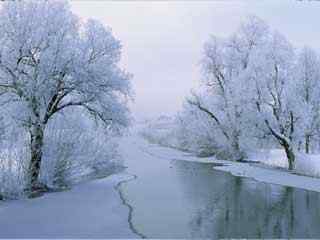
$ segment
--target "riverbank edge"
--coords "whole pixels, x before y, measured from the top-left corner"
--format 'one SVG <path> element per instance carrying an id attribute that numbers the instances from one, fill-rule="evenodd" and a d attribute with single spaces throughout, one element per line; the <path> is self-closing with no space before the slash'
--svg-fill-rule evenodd
<path id="1" fill-rule="evenodd" d="M 131 239 L 137 239 L 142 237 L 133 232 L 128 221 L 128 217 L 130 210 L 127 205 L 123 203 L 118 191 L 116 188 L 123 183 L 133 180 L 133 176 L 125 171 L 120 172 L 116 173 L 103 177 L 102 176 L 74 185 L 71 189 L 64 191 L 46 193 L 39 197 L 32 199 L 26 198 L 22 199 L 18 199 L 7 201 L 0 201 L 0 212 L 3 210 L 10 210 L 10 208 L 19 206 L 23 204 L 29 205 L 37 204 L 37 202 L 48 201 L 52 201 L 52 198 L 60 198 L 59 194 L 66 195 L 64 194 L 73 195 L 75 191 L 77 194 L 82 191 L 82 189 L 94 188 L 95 186 L 99 188 L 104 192 L 106 190 L 111 191 L 115 194 L 113 198 L 115 202 L 118 202 L 119 206 L 124 209 L 124 213 L 120 217 L 125 224 L 118 226 L 116 225 L 119 220 L 117 215 L 115 222 L 111 221 L 110 225 L 114 225 L 114 229 L 118 229 L 116 233 L 122 233 L 118 236 L 116 235 L 110 238 L 128 238 L 121 235 L 125 232 L 131 233 L 128 236 Z M 68 232 L 62 237 L 73 238 L 79 238 L 79 236 L 72 236 L 78 233 L 72 233 Z M 109 207 L 107 211 L 103 210 L 105 215 L 112 216 L 114 209 Z M 72 199 L 73 205 L 78 205 L 76 197 Z M 94 233 L 99 235 L 90 238 L 99 238 L 104 237 L 99 233 Z M 11 235 L 3 235 L 3 237 L 1 232 L 0 237 L 8 238 Z M 44 238 L 59 238 L 62 236 L 49 237 Z M 105 190 L 99 186 L 105 185 L 106 182 Z M 33 236 L 29 238 L 31 239 L 38 238 Z M 80 207 L 79 211 L 84 211 Z M 20 236 L 15 236 L 16 238 L 20 238 Z M 31 229 L 30 232 L 33 232 L 32 227 Z M 92 232 L 88 232 L 88 234 L 92 234 Z M 41 208 L 45 211 L 47 209 Z"/>
<path id="2" fill-rule="evenodd" d="M 132 220 L 133 216 L 133 212 L 134 208 L 130 205 L 125 196 L 121 188 L 123 184 L 136 180 L 138 177 L 138 176 L 130 174 L 131 178 L 125 179 L 117 183 L 114 187 L 114 188 L 118 193 L 120 198 L 123 205 L 127 207 L 129 211 L 128 216 L 128 222 L 130 230 L 136 235 L 140 237 L 142 239 L 146 239 L 147 237 L 136 229 L 134 225 Z"/>
<path id="3" fill-rule="evenodd" d="M 219 166 L 213 166 L 213 169 L 227 172 L 235 176 L 250 178 L 256 181 L 266 183 L 279 185 L 283 186 L 292 187 L 316 192 L 320 192 L 320 178 L 299 174 L 293 171 L 290 171 L 284 168 L 276 167 L 271 166 L 260 163 L 252 162 L 240 162 L 225 160 L 219 160 L 212 157 L 198 157 L 189 152 L 182 151 L 176 148 L 165 146 L 155 143 L 150 143 L 147 139 L 143 138 L 147 142 L 149 150 L 148 151 L 153 155 L 160 157 L 169 158 L 173 160 L 180 160 L 206 163 L 219 164 Z M 175 157 L 161 156 L 161 149 L 164 150 L 165 148 L 168 156 L 168 149 L 170 149 L 169 153 L 171 153 Z"/>
<path id="4" fill-rule="evenodd" d="M 223 160 L 213 160 L 212 163 L 216 163 L 223 164 L 223 166 L 214 166 L 213 169 L 222 171 L 227 172 L 235 176 L 243 177 L 252 179 L 256 181 L 261 182 L 302 189 L 316 192 L 320 192 L 320 180 L 319 178 L 302 175 L 298 174 L 293 171 L 289 171 L 285 169 L 272 167 L 257 163 L 247 163 L 235 162 Z"/>

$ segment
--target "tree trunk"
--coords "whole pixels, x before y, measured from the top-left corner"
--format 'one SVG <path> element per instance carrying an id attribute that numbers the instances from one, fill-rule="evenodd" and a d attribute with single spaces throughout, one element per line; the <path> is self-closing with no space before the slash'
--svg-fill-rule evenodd
<path id="1" fill-rule="evenodd" d="M 295 155 L 294 152 L 288 143 L 285 142 L 285 143 L 281 145 L 284 147 L 286 155 L 288 162 L 289 168 L 287 169 L 292 170 L 293 170 L 294 166 L 295 159 Z"/>
<path id="2" fill-rule="evenodd" d="M 232 143 L 231 145 L 232 149 L 232 153 L 234 160 L 239 161 L 243 160 L 243 158 L 240 148 L 239 142 L 239 138 L 236 136 L 232 139 Z"/>
<path id="3" fill-rule="evenodd" d="M 29 166 L 29 171 L 30 191 L 35 190 L 40 187 L 39 178 L 41 163 L 42 157 L 43 137 L 43 129 L 41 125 L 34 125 L 30 131 L 31 143 L 30 141 L 31 160 Z"/>
<path id="4" fill-rule="evenodd" d="M 308 155 L 310 151 L 310 140 L 311 136 L 307 134 L 305 137 L 305 151 Z"/>

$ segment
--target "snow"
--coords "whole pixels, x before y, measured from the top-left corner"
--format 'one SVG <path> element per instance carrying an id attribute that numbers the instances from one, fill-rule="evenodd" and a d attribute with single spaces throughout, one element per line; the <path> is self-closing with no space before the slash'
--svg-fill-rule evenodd
<path id="1" fill-rule="evenodd" d="M 262 182 L 281 185 L 286 186 L 299 188 L 308 190 L 313 191 L 320 192 L 320 179 L 304 176 L 294 174 L 284 170 L 268 168 L 264 168 L 260 165 L 243 163 L 232 162 L 224 166 L 218 166 L 214 167 L 214 169 L 228 172 L 235 176 L 248 177 L 256 180 Z"/>
<path id="2" fill-rule="evenodd" d="M 258 161 L 265 165 L 278 168 L 282 168 L 287 169 L 288 167 L 288 162 L 284 150 L 280 149 L 273 149 L 271 150 L 261 150 L 254 152 L 250 152 L 248 159 L 252 161 Z M 310 154 L 296 153 L 295 167 L 294 172 L 298 174 L 307 175 L 313 177 L 320 177 L 320 154 Z"/>
<path id="3" fill-rule="evenodd" d="M 309 155 L 303 154 L 297 154 L 297 158 L 295 166 L 297 170 L 298 173 L 304 174 L 316 177 L 320 177 L 320 155 L 318 154 L 307 154 Z"/>
<path id="4" fill-rule="evenodd" d="M 254 152 L 253 151 L 249 153 L 248 154 L 248 160 L 251 161 L 258 161 L 266 165 L 276 167 L 284 168 L 288 168 L 288 163 L 284 150 L 280 149 L 271 149 L 273 150 L 265 149 L 261 149 Z"/>
<path id="5" fill-rule="evenodd" d="M 1 228 L 0 233 L 0 238 L 138 238 L 130 229 L 128 222 L 128 208 L 122 204 L 120 197 L 115 187 L 119 182 L 131 179 L 132 176 L 125 174 L 118 174 L 106 178 L 92 181 L 76 186 L 71 191 L 63 192 L 51 193 L 39 198 L 34 199 L 22 200 L 0 203 L 0 224 Z"/>
<path id="6" fill-rule="evenodd" d="M 258 181 L 268 183 L 294 187 L 313 191 L 320 192 L 320 155 L 315 155 L 296 153 L 295 169 L 290 172 L 286 170 L 288 167 L 288 163 L 284 151 L 280 149 L 274 149 L 270 150 L 260 150 L 249 154 L 248 160 L 260 162 L 258 163 L 244 163 L 225 161 L 220 161 L 220 163 L 224 163 L 226 165 L 214 167 L 214 169 L 228 172 L 232 174 L 232 175 L 252 178 Z"/>

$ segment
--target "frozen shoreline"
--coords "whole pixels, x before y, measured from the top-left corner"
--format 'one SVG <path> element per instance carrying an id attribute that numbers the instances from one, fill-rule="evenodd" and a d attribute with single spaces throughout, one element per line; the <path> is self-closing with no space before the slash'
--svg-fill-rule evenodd
<path id="1" fill-rule="evenodd" d="M 129 208 L 123 204 L 117 191 L 116 186 L 122 182 L 132 180 L 132 175 L 122 173 L 117 174 L 101 179 L 95 180 L 75 186 L 69 191 L 45 194 L 44 196 L 34 199 L 27 199 L 4 202 L 0 204 L 0 223 L 1 229 L 0 234 L 0 238 L 140 238 L 130 230 L 128 219 Z"/>
<path id="2" fill-rule="evenodd" d="M 213 167 L 214 169 L 224 171 L 229 173 L 235 176 L 239 176 L 253 179 L 260 182 L 298 188 L 313 191 L 320 192 L 320 179 L 318 178 L 298 175 L 284 170 L 268 168 L 264 168 L 263 166 L 253 165 L 246 163 L 229 162 L 224 166 L 219 166 Z"/>

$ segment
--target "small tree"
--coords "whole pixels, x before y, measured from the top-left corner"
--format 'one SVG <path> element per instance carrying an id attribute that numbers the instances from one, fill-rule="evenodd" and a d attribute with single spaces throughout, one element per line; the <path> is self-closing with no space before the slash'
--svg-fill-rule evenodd
<path id="1" fill-rule="evenodd" d="M 58 113 L 68 114 L 68 109 L 72 107 L 82 108 L 87 113 L 99 122 L 103 123 L 106 127 L 118 130 L 128 124 L 128 111 L 126 103 L 130 94 L 130 75 L 119 68 L 118 64 L 120 59 L 121 51 L 120 42 L 113 37 L 111 30 L 97 21 L 91 20 L 83 23 L 71 12 L 69 4 L 59 1 L 19 1 L 17 2 L 6 2 L 2 4 L 0 15 L 0 85 L 2 102 L 7 108 L 17 109 L 14 113 L 14 118 L 27 129 L 30 137 L 30 148 L 31 158 L 29 167 L 30 181 L 30 186 L 32 190 L 39 187 L 39 176 L 42 157 L 44 134 L 47 123 Z"/>

